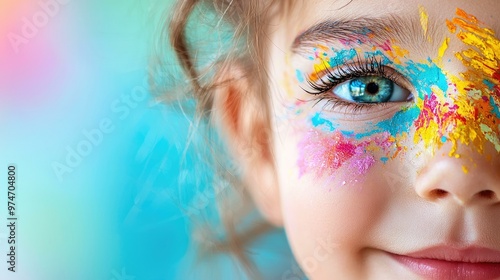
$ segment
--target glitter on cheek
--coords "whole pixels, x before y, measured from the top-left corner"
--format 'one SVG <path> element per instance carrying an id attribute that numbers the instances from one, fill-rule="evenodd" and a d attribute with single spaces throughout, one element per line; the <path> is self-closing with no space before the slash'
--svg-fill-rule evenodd
<path id="1" fill-rule="evenodd" d="M 356 157 L 351 161 L 350 166 L 350 170 L 354 171 L 357 175 L 361 175 L 366 174 L 371 167 L 376 163 L 374 156 L 361 150 L 363 148 L 359 147 L 356 150 Z"/>
<path id="2" fill-rule="evenodd" d="M 356 152 L 356 146 L 352 143 L 351 143 L 338 132 L 330 135 L 312 129 L 311 131 L 307 132 L 302 141 L 298 144 L 299 154 L 298 164 L 299 168 L 299 177 L 303 176 L 305 173 L 313 171 L 319 177 L 323 176 L 324 174 L 333 175 L 337 169 L 343 166 L 345 162 L 352 158 Z"/>
<path id="3" fill-rule="evenodd" d="M 307 173 L 314 173 L 317 178 L 326 177 L 334 177 L 340 168 L 345 167 L 351 175 L 365 175 L 369 170 L 377 161 L 374 154 L 377 152 L 382 151 L 384 155 L 379 159 L 383 162 L 388 160 L 389 151 L 394 148 L 394 138 L 387 132 L 378 134 L 360 141 L 355 138 L 355 135 L 347 136 L 339 130 L 331 131 L 326 131 L 318 128 L 314 128 L 307 131 L 298 145 L 298 156 L 299 178 Z"/>

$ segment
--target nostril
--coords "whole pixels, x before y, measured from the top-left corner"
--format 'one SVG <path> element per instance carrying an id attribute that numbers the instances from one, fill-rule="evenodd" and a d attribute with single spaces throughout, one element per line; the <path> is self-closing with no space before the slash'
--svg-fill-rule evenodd
<path id="1" fill-rule="evenodd" d="M 443 197 L 447 196 L 448 192 L 442 189 L 435 189 L 430 192 L 430 196 L 433 198 L 439 199 L 440 198 L 445 198 Z"/>
<path id="2" fill-rule="evenodd" d="M 490 190 L 484 190 L 482 191 L 477 194 L 480 198 L 491 199 L 495 198 L 496 196 L 495 192 L 494 192 Z"/>

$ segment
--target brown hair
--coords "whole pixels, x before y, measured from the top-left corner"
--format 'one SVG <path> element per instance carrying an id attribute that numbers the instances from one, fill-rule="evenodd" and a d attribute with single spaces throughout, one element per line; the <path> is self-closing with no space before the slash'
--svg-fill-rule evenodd
<path id="1" fill-rule="evenodd" d="M 216 84 L 214 77 L 216 73 L 236 62 L 244 66 L 244 75 L 257 84 L 251 93 L 261 105 L 263 117 L 269 124 L 269 103 L 267 95 L 267 74 L 265 65 L 267 58 L 264 51 L 266 43 L 266 33 L 271 17 L 282 15 L 289 10 L 291 1 L 267 0 L 179 0 L 172 11 L 168 28 L 164 30 L 163 35 L 169 34 L 168 39 L 186 78 L 189 90 L 185 90 L 184 84 L 177 90 L 167 90 L 167 95 L 162 97 L 168 101 L 189 98 L 196 100 L 196 124 L 207 123 L 205 132 L 197 125 L 195 132 L 203 133 L 211 148 L 211 162 L 216 164 L 216 175 L 213 179 L 213 188 L 215 189 L 219 218 L 225 229 L 224 239 L 217 238 L 217 230 L 209 231 L 210 222 L 213 229 L 213 221 L 201 224 L 193 233 L 193 238 L 206 246 L 205 254 L 212 254 L 216 252 L 227 252 L 233 254 L 253 279 L 259 277 L 257 271 L 245 252 L 245 247 L 258 236 L 272 228 L 267 222 L 250 218 L 251 222 L 242 223 L 243 217 L 253 217 L 254 207 L 237 173 L 237 167 L 233 165 L 223 164 L 224 160 L 219 160 L 222 148 L 213 137 L 213 127 L 210 123 L 212 116 L 212 108 L 215 89 L 222 84 Z M 215 29 L 224 30 L 229 25 L 231 35 L 228 48 L 206 65 L 200 65 L 199 60 L 200 44 L 190 37 L 190 24 L 199 24 L 201 19 L 193 16 L 208 18 L 210 14 L 215 15 Z M 221 191 L 225 185 L 230 185 L 231 195 Z M 256 133 L 269 142 L 269 134 Z M 210 235 L 212 240 L 207 242 Z M 261 138 L 254 141 L 263 141 Z M 183 92 L 179 97 L 178 92 Z"/>

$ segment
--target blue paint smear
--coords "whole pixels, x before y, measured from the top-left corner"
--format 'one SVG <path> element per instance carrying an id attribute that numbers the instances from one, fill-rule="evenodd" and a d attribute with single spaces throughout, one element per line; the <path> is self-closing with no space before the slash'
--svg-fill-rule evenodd
<path id="1" fill-rule="evenodd" d="M 341 132 L 343 135 L 347 137 L 351 137 L 355 135 L 354 131 L 348 131 L 342 130 Z"/>
<path id="2" fill-rule="evenodd" d="M 414 122 L 418 117 L 421 111 L 415 104 L 414 106 L 398 112 L 390 119 L 382 121 L 373 126 L 376 127 L 369 131 L 362 133 L 355 133 L 354 131 L 344 130 L 341 131 L 342 134 L 348 137 L 353 137 L 357 140 L 379 133 L 387 132 L 391 134 L 391 136 L 396 137 L 405 133 L 409 133 L 410 129 Z M 322 117 L 320 113 L 316 113 L 312 118 L 312 123 L 314 127 L 321 127 L 325 130 L 331 132 L 336 130 L 337 126 L 330 121 Z"/>
<path id="3" fill-rule="evenodd" d="M 304 80 L 304 76 L 301 71 L 297 69 L 296 71 L 296 75 L 297 79 L 300 83 L 302 83 L 306 80 Z"/>
<path id="4" fill-rule="evenodd" d="M 384 164 L 388 162 L 387 161 L 390 159 L 387 157 L 381 157 L 380 159 Z"/>
<path id="5" fill-rule="evenodd" d="M 441 137 L 441 142 L 443 143 L 447 142 L 447 138 L 444 136 Z"/>
<path id="6" fill-rule="evenodd" d="M 378 123 L 373 130 L 362 133 L 355 134 L 357 140 L 374 135 L 375 134 L 385 132 L 390 132 L 391 136 L 395 137 L 404 133 L 409 133 L 410 128 L 418 117 L 420 113 L 420 109 L 415 105 L 407 109 L 397 112 L 391 119 L 385 120 Z"/>
<path id="7" fill-rule="evenodd" d="M 488 90 L 493 90 L 493 89 L 495 85 L 495 84 L 490 81 L 487 79 L 483 79 L 483 83 L 490 89 Z"/>
<path id="8" fill-rule="evenodd" d="M 370 29 L 367 27 L 363 27 L 360 31 L 360 33 L 358 34 L 367 35 L 369 34 L 372 33 L 371 29 Z"/>
<path id="9" fill-rule="evenodd" d="M 414 62 L 410 60 L 404 65 L 395 64 L 379 50 L 369 53 L 365 53 L 365 57 L 382 57 L 381 62 L 385 65 L 391 65 L 397 70 L 408 78 L 411 83 L 415 86 L 420 98 L 423 99 L 432 95 L 432 87 L 437 86 L 446 96 L 449 86 L 445 73 L 429 58 L 427 64 Z M 375 125 L 372 130 L 361 133 L 355 133 L 352 131 L 342 131 L 343 135 L 354 137 L 358 140 L 378 133 L 389 132 L 391 136 L 396 137 L 405 133 L 409 133 L 411 127 L 420 114 L 421 110 L 415 105 L 414 106 L 398 112 L 391 118 L 380 122 Z M 344 61 L 354 59 L 357 55 L 356 49 L 340 50 L 333 58 L 329 58 L 331 67 L 344 63 Z M 334 131 L 337 127 L 331 122 L 321 117 L 319 113 L 313 117 L 312 122 L 315 127 L 324 126 L 330 131 Z M 493 97 L 490 100 L 494 108 L 495 115 L 500 119 L 500 111 L 494 102 Z M 448 139 L 442 139 L 443 143 Z"/>
<path id="10" fill-rule="evenodd" d="M 496 115 L 496 117 L 500 119 L 500 111 L 498 105 L 496 104 L 494 99 L 493 96 L 490 96 L 490 103 L 493 109 L 492 108 L 492 113 Z"/>
<path id="11" fill-rule="evenodd" d="M 326 127 L 329 131 L 334 131 L 336 128 L 334 124 L 332 122 L 321 117 L 320 113 L 316 113 L 312 119 L 312 124 L 316 127 L 322 126 Z"/>
<path id="12" fill-rule="evenodd" d="M 392 65 L 393 63 L 393 61 L 385 55 L 382 51 L 378 50 L 377 50 L 373 52 L 368 52 L 364 54 L 365 59 L 370 59 L 375 57 L 377 58 L 377 62 L 380 61 L 382 65 Z"/>
<path id="13" fill-rule="evenodd" d="M 383 132 L 383 130 L 379 128 L 377 128 L 370 131 L 362 133 L 357 133 L 355 136 L 356 140 L 359 140 L 363 138 L 371 136 L 375 134 Z"/>
<path id="14" fill-rule="evenodd" d="M 414 106 L 402 111 L 397 112 L 392 118 L 378 123 L 377 126 L 381 129 L 390 133 L 394 137 L 404 132 L 408 132 L 413 123 L 418 117 L 421 111 L 415 104 Z"/>
<path id="15" fill-rule="evenodd" d="M 432 92 L 432 86 L 436 86 L 441 89 L 445 93 L 445 98 L 448 90 L 448 82 L 446 77 L 443 71 L 434 63 L 429 59 L 428 60 L 429 64 L 417 63 L 410 61 L 407 62 L 407 65 L 395 65 L 396 68 L 405 75 L 413 85 L 415 85 L 416 89 L 419 94 L 419 98 L 424 99 L 427 95 L 427 97 L 431 96 Z"/>
<path id="16" fill-rule="evenodd" d="M 357 55 L 357 51 L 354 49 L 345 49 L 336 53 L 334 57 L 331 57 L 329 63 L 331 67 L 336 67 L 340 65 L 344 64 L 349 61 L 352 61 Z"/>

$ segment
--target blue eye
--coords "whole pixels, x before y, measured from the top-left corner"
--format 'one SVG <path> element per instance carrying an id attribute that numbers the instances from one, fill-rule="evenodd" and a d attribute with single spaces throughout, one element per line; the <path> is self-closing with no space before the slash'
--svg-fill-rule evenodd
<path id="1" fill-rule="evenodd" d="M 372 103 L 395 102 L 399 102 L 408 101 L 411 95 L 410 91 L 401 87 L 389 79 L 379 76 L 372 75 L 374 76 L 367 76 L 354 78 L 339 84 L 333 89 L 333 93 L 342 99 L 357 103 Z"/>

